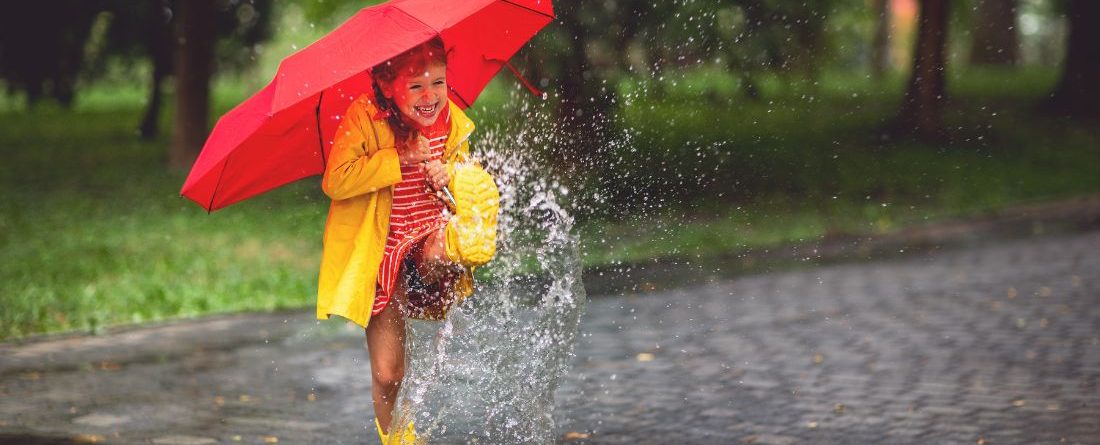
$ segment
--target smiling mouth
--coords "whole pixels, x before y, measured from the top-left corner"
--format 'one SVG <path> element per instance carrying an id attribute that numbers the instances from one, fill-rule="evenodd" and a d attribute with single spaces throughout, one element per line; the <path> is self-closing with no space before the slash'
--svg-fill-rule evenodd
<path id="1" fill-rule="evenodd" d="M 424 118 L 430 118 L 435 114 L 439 107 L 439 103 L 437 102 L 429 105 L 418 105 L 413 107 L 418 115 Z"/>

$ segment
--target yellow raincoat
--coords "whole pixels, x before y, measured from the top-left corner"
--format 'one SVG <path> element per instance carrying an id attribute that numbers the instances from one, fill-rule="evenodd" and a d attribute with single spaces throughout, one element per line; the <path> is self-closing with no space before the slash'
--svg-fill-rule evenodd
<path id="1" fill-rule="evenodd" d="M 392 198 L 392 187 L 402 180 L 394 133 L 385 119 L 375 119 L 379 111 L 368 95 L 362 95 L 350 105 L 337 131 L 322 182 L 323 191 L 332 199 L 324 233 L 316 314 L 319 319 L 327 319 L 332 315 L 339 315 L 365 327 L 369 321 L 374 300 L 379 269 L 388 232 Z M 468 139 L 475 125 L 458 106 L 448 100 L 451 128 L 444 150 L 444 162 L 451 164 L 466 160 L 469 154 Z M 460 280 L 458 292 L 464 297 L 472 293 L 472 276 L 468 271 Z"/>

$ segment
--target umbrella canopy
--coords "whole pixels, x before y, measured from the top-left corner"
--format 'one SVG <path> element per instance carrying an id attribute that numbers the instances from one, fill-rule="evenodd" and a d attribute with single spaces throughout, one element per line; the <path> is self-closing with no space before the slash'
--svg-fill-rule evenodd
<path id="1" fill-rule="evenodd" d="M 467 0 L 442 4 L 435 0 L 394 0 L 384 4 L 363 9 L 325 37 L 283 60 L 273 80 L 257 93 L 221 117 L 208 138 L 180 193 L 212 211 L 306 177 L 321 174 L 340 119 L 354 98 L 371 91 L 370 68 L 436 36 L 441 37 L 448 52 L 447 78 L 450 98 L 461 107 L 468 107 L 511 56 L 539 30 L 554 18 L 550 0 Z"/>

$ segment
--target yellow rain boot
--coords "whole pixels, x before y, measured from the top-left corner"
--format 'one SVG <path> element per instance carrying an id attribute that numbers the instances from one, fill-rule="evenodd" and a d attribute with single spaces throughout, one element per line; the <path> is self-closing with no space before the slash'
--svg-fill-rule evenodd
<path id="1" fill-rule="evenodd" d="M 444 247 L 447 256 L 452 262 L 468 267 L 479 266 L 489 262 L 496 253 L 497 221 L 500 205 L 500 196 L 499 191 L 491 175 L 475 163 L 454 165 L 450 185 L 446 190 L 452 202 L 454 214 L 446 226 Z"/>
<path id="2" fill-rule="evenodd" d="M 376 427 L 382 445 L 413 445 L 417 443 L 417 436 L 413 422 L 409 423 L 399 436 L 388 435 L 384 433 L 377 418 L 376 419 Z"/>

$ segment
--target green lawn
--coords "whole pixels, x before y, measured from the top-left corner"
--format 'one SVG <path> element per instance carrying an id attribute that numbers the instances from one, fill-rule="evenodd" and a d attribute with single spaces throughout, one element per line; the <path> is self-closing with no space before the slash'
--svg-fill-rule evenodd
<path id="1" fill-rule="evenodd" d="M 637 261 L 657 257 L 708 256 L 820 237 L 827 233 L 874 233 L 926 221 L 959 216 L 1034 200 L 1044 200 L 1100 191 L 1100 126 L 1035 115 L 1029 107 L 1054 83 L 1054 73 L 1038 71 L 1019 74 L 989 73 L 952 77 L 953 100 L 946 116 L 958 139 L 945 147 L 881 139 L 877 130 L 897 108 L 899 79 L 883 85 L 839 75 L 825 75 L 815 87 L 764 79 L 765 101 L 752 103 L 733 95 L 735 81 L 705 73 L 685 77 L 660 98 L 635 93 L 619 120 L 632 142 L 614 145 L 613 162 L 599 168 L 616 181 L 604 181 L 607 211 L 588 211 L 581 228 L 586 265 Z M 166 138 L 142 143 L 133 132 L 141 113 L 140 94 L 103 87 L 90 90 L 75 113 L 44 107 L 27 114 L 9 102 L 0 105 L 0 302 L 0 339 L 71 330 L 96 330 L 115 325 L 226 312 L 311 306 L 313 302 L 326 199 L 310 179 L 210 215 L 177 194 L 185 173 L 164 170 Z M 492 128 L 495 108 L 510 99 L 498 86 L 481 99 L 473 113 L 482 128 Z M 239 85 L 222 85 L 214 99 L 220 113 L 243 98 L 250 89 Z"/>
<path id="2" fill-rule="evenodd" d="M 74 114 L 55 111 L 4 114 L 0 139 L 5 161 L 0 168 L 0 248 L 0 337 L 16 337 L 32 333 L 97 328 L 118 324 L 221 312 L 306 306 L 312 302 L 326 203 L 313 185 L 297 184 L 224 212 L 209 214 L 177 194 L 185 174 L 164 171 L 164 141 L 140 142 L 134 136 L 135 113 L 131 110 L 84 111 Z"/>
<path id="3" fill-rule="evenodd" d="M 636 262 L 660 256 L 707 256 L 818 238 L 828 233 L 868 234 L 894 230 L 905 225 L 966 216 L 1028 202 L 1100 192 L 1100 122 L 1079 122 L 1035 113 L 1035 106 L 1058 79 L 1052 70 L 1016 72 L 988 71 L 950 76 L 951 98 L 944 117 L 954 137 L 948 145 L 934 146 L 886 136 L 883 130 L 898 108 L 901 79 L 886 80 L 883 84 L 828 73 L 815 85 L 785 85 L 772 78 L 763 82 L 766 100 L 754 102 L 707 92 L 726 87 L 705 72 L 668 86 L 659 102 L 649 94 L 633 94 L 635 105 L 625 109 L 623 122 L 633 142 L 617 147 L 601 177 L 612 178 L 602 185 L 617 218 L 584 225 L 587 263 Z"/>

